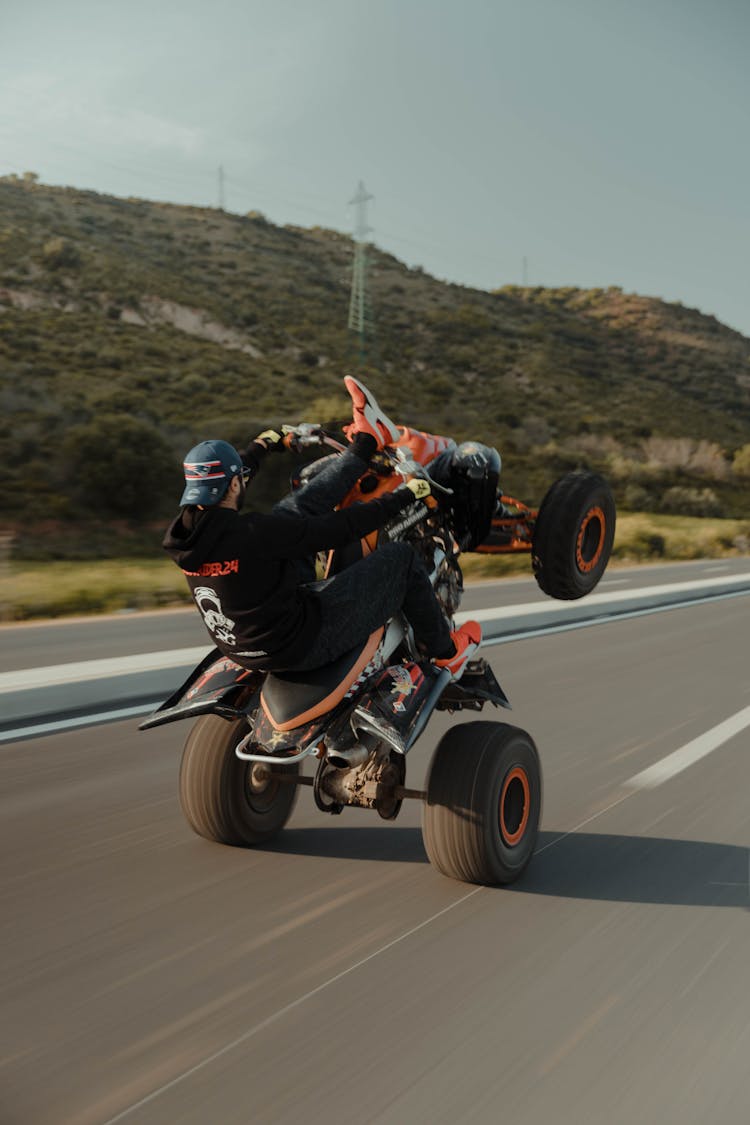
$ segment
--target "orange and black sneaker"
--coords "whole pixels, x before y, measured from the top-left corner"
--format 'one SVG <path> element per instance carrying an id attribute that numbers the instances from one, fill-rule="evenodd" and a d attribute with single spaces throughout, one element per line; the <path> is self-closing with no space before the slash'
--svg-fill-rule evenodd
<path id="1" fill-rule="evenodd" d="M 369 433 L 376 440 L 378 451 L 386 445 L 396 444 L 401 436 L 399 428 L 391 421 L 379 406 L 371 392 L 354 378 L 347 375 L 344 380 L 346 388 L 351 397 L 353 405 L 353 422 L 344 428 L 344 432 L 351 442 L 358 433 Z"/>
<path id="2" fill-rule="evenodd" d="M 433 659 L 433 663 L 440 668 L 446 668 L 452 673 L 452 677 L 455 681 L 461 676 L 467 664 L 478 648 L 482 639 L 481 625 L 477 621 L 470 620 L 461 625 L 459 629 L 451 633 L 451 637 L 454 643 L 456 651 L 453 656 L 445 659 Z"/>

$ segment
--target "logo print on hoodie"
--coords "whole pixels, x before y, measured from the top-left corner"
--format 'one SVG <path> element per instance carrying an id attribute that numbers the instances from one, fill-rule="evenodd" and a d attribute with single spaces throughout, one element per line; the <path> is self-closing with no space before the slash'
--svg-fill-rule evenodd
<path id="1" fill-rule="evenodd" d="M 214 590 L 208 587 L 197 587 L 194 591 L 194 597 L 197 605 L 203 617 L 207 629 L 220 641 L 228 645 L 233 645 L 237 642 L 233 630 L 235 622 L 224 614 L 219 597 Z"/>

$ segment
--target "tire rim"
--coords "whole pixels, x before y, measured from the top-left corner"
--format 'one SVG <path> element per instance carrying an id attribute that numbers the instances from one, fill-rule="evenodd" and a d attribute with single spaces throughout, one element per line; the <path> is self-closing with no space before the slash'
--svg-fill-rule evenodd
<path id="1" fill-rule="evenodd" d="M 515 766 L 506 776 L 502 788 L 499 805 L 499 825 L 502 838 L 505 844 L 510 847 L 517 845 L 524 836 L 529 820 L 531 803 L 530 798 L 530 787 L 527 773 L 521 766 Z"/>
<path id="2" fill-rule="evenodd" d="M 605 540 L 606 518 L 603 511 L 600 507 L 594 506 L 587 511 L 580 525 L 576 542 L 576 563 L 580 572 L 589 573 L 595 568 L 601 557 Z"/>

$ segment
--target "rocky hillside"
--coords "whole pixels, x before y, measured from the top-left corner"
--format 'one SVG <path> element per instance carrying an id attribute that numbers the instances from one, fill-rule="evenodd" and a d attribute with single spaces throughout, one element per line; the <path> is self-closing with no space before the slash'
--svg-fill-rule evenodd
<path id="1" fill-rule="evenodd" d="M 43 186 L 28 176 L 0 179 L 0 496 L 5 524 L 27 529 L 30 519 L 84 524 L 94 514 L 114 519 L 161 518 L 174 504 L 182 452 L 199 437 L 218 434 L 240 443 L 267 424 L 311 418 L 330 422 L 347 414 L 340 378 L 357 364 L 346 326 L 352 247 L 350 239 L 334 231 L 273 226 L 256 212 L 245 216 Z M 619 291 L 508 287 L 492 293 L 440 282 L 376 249 L 372 251 L 372 289 L 377 335 L 362 376 L 400 420 L 439 432 L 478 437 L 502 449 L 506 489 L 537 502 L 550 478 L 570 466 L 587 463 L 608 471 L 621 503 L 658 510 L 747 516 L 750 430 L 750 340 L 692 309 Z"/>

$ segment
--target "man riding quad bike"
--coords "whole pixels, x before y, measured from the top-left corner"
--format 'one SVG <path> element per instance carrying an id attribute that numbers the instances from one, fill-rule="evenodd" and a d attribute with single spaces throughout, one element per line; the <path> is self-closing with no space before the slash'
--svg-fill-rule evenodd
<path id="1" fill-rule="evenodd" d="M 510 706 L 486 661 L 478 655 L 482 631 L 474 621 L 454 626 L 463 588 L 459 555 L 496 535 L 497 492 L 500 461 L 496 451 L 394 426 L 361 383 L 346 379 L 354 406 L 347 446 L 309 423 L 261 434 L 242 455 L 222 441 L 203 442 L 186 457 L 183 509 L 168 531 L 164 545 L 185 573 L 215 646 L 187 680 L 144 724 L 142 729 L 189 717 L 197 718 L 183 753 L 179 792 L 185 817 L 199 835 L 230 845 L 258 845 L 274 837 L 289 820 L 299 786 L 311 785 L 318 809 L 333 815 L 348 806 L 374 809 L 384 819 L 394 819 L 407 797 L 423 801 L 423 836 L 430 861 L 447 876 L 476 882 L 507 883 L 519 877 L 532 856 L 541 810 L 541 776 L 537 749 L 527 732 L 500 722 L 473 722 L 454 726 L 437 744 L 424 792 L 405 787 L 406 756 L 435 710 L 481 710 L 486 703 Z M 297 488 L 267 515 L 238 515 L 247 482 L 269 451 L 315 445 L 336 451 L 301 471 Z M 517 541 L 544 514 L 511 508 Z M 328 548 L 324 578 L 316 578 L 313 555 Z M 307 757 L 318 761 L 314 776 L 303 775 L 299 767 Z M 600 544 L 596 564 L 597 580 L 609 551 Z M 580 542 L 574 551 L 590 562 L 591 545 Z"/>
<path id="2" fill-rule="evenodd" d="M 253 475 L 266 452 L 285 448 L 282 433 L 266 430 L 242 456 L 224 441 L 201 442 L 186 455 L 182 513 L 171 524 L 164 541 L 165 549 L 185 573 L 212 638 L 222 652 L 244 667 L 264 672 L 302 670 L 324 666 L 358 643 L 362 642 L 401 609 L 414 629 L 420 650 L 457 676 L 481 640 L 481 629 L 473 622 L 452 634 L 420 558 L 407 542 L 392 542 L 331 577 L 316 583 L 313 560 L 318 550 L 342 548 L 375 532 L 431 494 L 427 480 L 414 479 L 380 498 L 334 511 L 365 473 L 375 452 L 399 441 L 400 431 L 381 411 L 372 395 L 353 378 L 346 379 L 353 403 L 353 420 L 347 434 L 351 444 L 340 456 L 331 459 L 306 484 L 276 505 L 270 515 L 238 515 L 245 497 L 247 476 Z M 233 628 L 218 624 L 216 609 L 203 611 L 207 589 Z"/>

